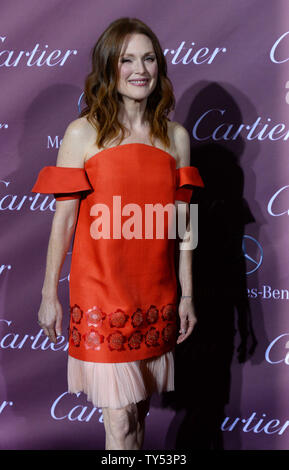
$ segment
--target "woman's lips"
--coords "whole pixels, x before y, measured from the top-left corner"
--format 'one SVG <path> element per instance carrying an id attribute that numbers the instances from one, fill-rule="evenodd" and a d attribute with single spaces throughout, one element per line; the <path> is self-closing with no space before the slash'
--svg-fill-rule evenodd
<path id="1" fill-rule="evenodd" d="M 129 84 L 130 83 L 135 86 L 143 86 L 147 85 L 148 81 L 148 79 L 143 79 L 141 80 L 129 80 Z"/>

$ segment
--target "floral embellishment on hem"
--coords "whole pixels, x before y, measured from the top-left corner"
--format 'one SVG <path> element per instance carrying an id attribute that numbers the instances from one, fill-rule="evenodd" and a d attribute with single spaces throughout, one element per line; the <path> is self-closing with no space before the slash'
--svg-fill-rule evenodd
<path id="1" fill-rule="evenodd" d="M 172 340 L 175 332 L 175 328 L 173 324 L 171 323 L 170 323 L 166 325 L 167 326 L 163 328 L 162 333 L 162 337 L 163 341 L 168 342 Z"/>
<path id="2" fill-rule="evenodd" d="M 159 312 L 155 305 L 151 305 L 149 309 L 147 310 L 146 315 L 146 319 L 149 324 L 152 324 L 157 322 L 159 314 Z"/>
<path id="3" fill-rule="evenodd" d="M 130 350 L 135 349 L 140 349 L 140 347 L 143 337 L 143 333 L 142 335 L 141 331 L 137 330 L 138 331 L 133 332 L 129 338 L 128 341 L 128 346 Z"/>
<path id="4" fill-rule="evenodd" d="M 110 334 L 107 339 L 109 347 L 110 350 L 113 351 L 118 350 L 116 351 L 121 351 L 125 350 L 124 345 L 124 344 L 126 341 L 126 337 L 119 331 L 115 331 L 115 332 Z"/>
<path id="5" fill-rule="evenodd" d="M 162 314 L 162 319 L 165 321 L 171 321 L 174 319 L 175 319 L 176 312 L 176 308 L 175 304 L 168 304 L 164 306 L 163 306 L 161 310 Z"/>
<path id="6" fill-rule="evenodd" d="M 102 325 L 104 318 L 105 320 L 106 315 L 101 309 L 101 308 L 97 306 L 93 306 L 92 308 L 88 309 L 85 313 L 85 315 L 88 326 L 100 327 Z"/>
<path id="7" fill-rule="evenodd" d="M 117 309 L 116 311 L 108 315 L 110 327 L 112 327 L 123 328 L 125 325 L 129 317 L 125 313 L 122 309 Z"/>
<path id="8" fill-rule="evenodd" d="M 115 352 L 139 350 L 144 347 L 154 348 L 165 344 L 167 346 L 173 342 L 176 336 L 176 321 L 177 304 L 173 303 L 169 303 L 158 306 L 151 304 L 149 308 L 135 307 L 135 311 L 127 312 L 119 308 L 115 307 L 116 309 L 109 314 L 104 312 L 98 305 L 94 305 L 86 311 L 82 310 L 78 304 L 70 305 L 71 323 L 69 329 L 69 339 L 70 345 L 81 350 L 100 351 L 102 343 L 105 348 Z M 84 318 L 85 323 L 79 326 Z M 120 330 L 125 327 L 124 333 Z M 102 327 L 101 331 L 98 327 Z"/>
<path id="9" fill-rule="evenodd" d="M 153 346 L 159 346 L 159 342 L 158 341 L 160 333 L 159 332 L 155 327 L 151 327 L 147 332 L 145 335 L 145 344 L 150 347 Z"/>
<path id="10" fill-rule="evenodd" d="M 78 331 L 76 327 L 73 327 L 72 331 L 71 329 L 71 340 L 73 344 L 75 347 L 79 347 L 80 345 L 81 339 L 81 335 L 79 331 Z"/>
<path id="11" fill-rule="evenodd" d="M 70 312 L 72 320 L 72 322 L 76 324 L 80 324 L 81 321 L 83 316 L 83 310 L 78 306 L 80 305 L 74 304 L 75 305 L 70 307 Z"/>
<path id="12" fill-rule="evenodd" d="M 141 326 L 144 322 L 144 318 L 143 311 L 139 308 L 133 313 L 131 321 L 133 326 L 134 327 L 136 328 Z"/>
<path id="13" fill-rule="evenodd" d="M 90 328 L 90 329 L 84 336 L 83 334 L 84 344 L 85 348 L 88 349 L 99 350 L 100 348 L 100 344 L 104 342 L 104 336 L 99 334 L 97 330 L 94 328 Z"/>

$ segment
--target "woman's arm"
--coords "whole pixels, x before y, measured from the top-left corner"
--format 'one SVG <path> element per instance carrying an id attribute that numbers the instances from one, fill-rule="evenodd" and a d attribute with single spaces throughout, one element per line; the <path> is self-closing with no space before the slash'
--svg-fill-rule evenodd
<path id="1" fill-rule="evenodd" d="M 62 308 L 58 298 L 58 284 L 61 271 L 75 228 L 77 218 L 79 203 L 79 199 L 56 200 L 56 210 L 53 217 L 47 251 L 45 275 L 42 290 L 42 299 L 38 314 L 39 323 L 50 340 L 55 343 L 57 340 L 57 336 L 61 334 L 62 312 Z M 58 153 L 56 166 L 83 168 L 87 139 L 84 130 L 83 120 L 77 119 L 69 124 L 66 130 Z"/>
<path id="2" fill-rule="evenodd" d="M 178 225 L 181 218 L 187 222 L 184 225 L 186 232 L 181 233 L 180 236 L 182 240 L 179 244 L 179 267 L 178 272 L 182 295 L 179 306 L 180 326 L 179 336 L 176 343 L 178 344 L 185 340 L 191 333 L 197 321 L 193 301 L 193 282 L 192 273 L 193 251 L 192 244 L 190 239 L 193 235 L 190 225 L 190 219 L 189 204 L 183 201 L 176 201 L 176 208 L 178 216 Z M 190 166 L 190 139 L 188 131 L 178 124 L 175 131 L 175 144 L 177 149 L 179 160 L 179 167 Z"/>
<path id="3" fill-rule="evenodd" d="M 192 272 L 192 268 L 193 252 L 189 244 L 189 236 L 185 236 L 189 234 L 190 227 L 189 212 L 189 204 L 183 201 L 181 203 L 181 207 L 178 207 L 179 215 L 182 214 L 186 221 L 186 233 L 182 234 L 182 241 L 179 242 L 179 279 L 182 293 L 182 297 L 188 297 L 192 298 L 193 285 Z"/>
<path id="4" fill-rule="evenodd" d="M 190 225 L 189 212 L 189 204 L 181 201 L 181 210 L 179 207 L 179 212 L 184 213 L 187 221 L 186 226 L 187 234 L 182 234 L 183 239 L 179 244 L 180 249 L 179 254 L 179 268 L 178 273 L 182 293 L 179 307 L 180 325 L 180 335 L 177 341 L 178 344 L 186 339 L 191 333 L 197 321 L 193 301 L 193 277 L 192 273 L 193 251 L 188 242 L 189 238 Z"/>
<path id="5" fill-rule="evenodd" d="M 61 335 L 62 312 L 62 308 L 58 298 L 58 284 L 62 266 L 66 256 L 74 231 L 78 204 L 80 200 L 74 199 L 75 200 L 56 201 L 56 211 L 53 218 L 47 252 L 45 275 L 42 290 L 42 300 L 38 314 L 38 319 L 46 335 L 55 343 L 57 339 L 56 336 Z"/>

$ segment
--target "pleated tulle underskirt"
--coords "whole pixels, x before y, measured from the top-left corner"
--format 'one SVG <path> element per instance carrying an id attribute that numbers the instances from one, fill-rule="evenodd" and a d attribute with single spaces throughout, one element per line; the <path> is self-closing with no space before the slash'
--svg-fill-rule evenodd
<path id="1" fill-rule="evenodd" d="M 104 407 L 117 408 L 121 408 L 131 403 L 136 403 L 147 398 L 155 392 L 160 393 L 174 390 L 174 354 L 172 350 L 159 356 L 154 357 L 131 362 L 111 363 L 97 363 L 84 361 L 68 356 L 68 365 L 67 369 L 68 389 L 69 393 L 77 393 L 82 392 L 87 395 L 87 400 L 92 402 L 95 407 L 104 408 Z"/>

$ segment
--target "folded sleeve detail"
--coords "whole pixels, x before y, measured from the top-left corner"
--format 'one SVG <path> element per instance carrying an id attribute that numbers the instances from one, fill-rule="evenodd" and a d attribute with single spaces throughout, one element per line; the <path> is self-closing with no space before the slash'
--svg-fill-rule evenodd
<path id="1" fill-rule="evenodd" d="M 190 202 L 192 196 L 193 190 L 195 186 L 204 187 L 204 184 L 202 179 L 197 168 L 192 166 L 187 166 L 176 169 L 176 187 L 175 200 L 178 200 L 186 202 Z"/>
<path id="2" fill-rule="evenodd" d="M 44 166 L 40 171 L 31 192 L 53 194 L 56 200 L 80 199 L 82 191 L 93 190 L 84 168 L 83 168 L 48 166 Z"/>

